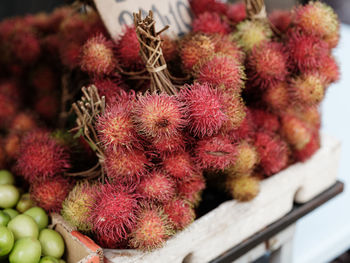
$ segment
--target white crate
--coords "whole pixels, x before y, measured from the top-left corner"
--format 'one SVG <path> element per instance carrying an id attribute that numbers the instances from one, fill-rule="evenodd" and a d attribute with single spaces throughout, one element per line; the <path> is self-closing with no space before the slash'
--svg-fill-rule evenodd
<path id="1" fill-rule="evenodd" d="M 304 163 L 298 163 L 261 182 L 261 189 L 259 195 L 253 200 L 249 202 L 226 201 L 216 208 L 198 219 L 188 227 L 167 241 L 162 248 L 149 252 L 145 252 L 134 250 L 116 250 L 104 249 L 105 262 L 126 263 L 134 263 L 138 262 L 149 263 L 162 263 L 167 262 L 178 263 L 182 262 L 191 263 L 200 263 L 207 262 L 221 254 L 285 215 L 293 208 L 293 202 L 303 203 L 308 201 L 335 183 L 338 171 L 338 166 L 340 155 L 340 142 L 329 136 L 323 135 L 321 139 L 321 148 L 311 159 Z"/>

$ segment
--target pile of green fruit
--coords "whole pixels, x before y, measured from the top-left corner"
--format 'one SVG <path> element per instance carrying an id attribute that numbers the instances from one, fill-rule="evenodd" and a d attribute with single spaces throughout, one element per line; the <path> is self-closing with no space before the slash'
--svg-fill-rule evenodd
<path id="1" fill-rule="evenodd" d="M 64 253 L 65 246 L 63 239 L 59 233 L 51 229 L 47 228 L 49 221 L 48 215 L 43 209 L 34 205 L 28 193 L 20 194 L 20 190 L 14 185 L 15 181 L 13 175 L 8 171 L 4 170 L 0 170 L 0 208 L 4 210 L 0 210 L 0 262 L 21 263 L 64 263 L 65 261 L 61 259 Z"/>

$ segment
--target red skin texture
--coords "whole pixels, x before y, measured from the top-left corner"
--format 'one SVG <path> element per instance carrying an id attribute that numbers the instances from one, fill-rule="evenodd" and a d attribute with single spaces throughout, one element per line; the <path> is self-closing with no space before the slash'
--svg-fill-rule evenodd
<path id="1" fill-rule="evenodd" d="M 21 142 L 20 149 L 20 153 L 17 160 L 17 170 L 27 181 L 31 182 L 48 178 L 52 178 L 58 174 L 62 173 L 71 167 L 69 158 L 70 157 L 66 149 L 51 138 L 49 133 L 40 131 L 33 131 L 25 136 Z"/>
<path id="2" fill-rule="evenodd" d="M 62 64 L 70 69 L 72 69 L 76 68 L 79 64 L 80 54 L 82 46 L 82 44 L 75 42 L 68 42 L 66 43 L 61 43 L 59 51 L 60 57 Z"/>
<path id="3" fill-rule="evenodd" d="M 280 32 L 283 33 L 285 33 L 289 28 L 290 27 L 293 20 L 292 14 L 290 11 L 286 10 L 276 10 L 270 13 L 268 17 L 273 26 Z"/>
<path id="4" fill-rule="evenodd" d="M 164 211 L 167 215 L 170 222 L 174 227 L 177 230 L 181 230 L 183 229 L 194 221 L 195 217 L 195 212 L 193 208 L 189 203 L 184 200 L 180 199 L 173 199 L 164 206 Z"/>
<path id="5" fill-rule="evenodd" d="M 240 49 L 236 43 L 232 41 L 229 37 L 220 35 L 218 36 L 212 36 L 214 37 L 215 47 L 215 53 L 228 55 L 229 56 L 242 63 L 244 62 L 245 57 L 245 53 Z"/>
<path id="6" fill-rule="evenodd" d="M 162 41 L 162 43 L 161 45 L 163 54 L 166 61 L 169 62 L 175 59 L 177 55 L 178 50 L 177 41 L 173 39 L 166 35 L 165 35 L 161 37 Z"/>
<path id="7" fill-rule="evenodd" d="M 137 218 L 136 214 L 139 208 L 138 201 L 139 196 L 131 193 L 130 189 L 108 183 L 106 183 L 98 188 L 101 190 L 97 192 L 96 201 L 92 209 L 90 220 L 93 227 L 93 231 L 98 235 L 104 236 L 109 241 L 108 244 L 117 243 L 125 239 L 130 231 L 135 225 Z"/>
<path id="8" fill-rule="evenodd" d="M 15 80 L 8 79 L 10 80 L 5 79 L 7 80 L 0 81 L 0 94 L 4 94 L 3 95 L 15 100 L 18 100 L 19 96 L 20 98 L 20 93 L 18 85 L 15 81 Z"/>
<path id="9" fill-rule="evenodd" d="M 263 93 L 262 98 L 266 106 L 271 110 L 275 112 L 280 112 L 286 110 L 289 105 L 290 100 L 289 96 L 288 85 L 286 82 L 279 82 L 267 88 Z"/>
<path id="10" fill-rule="evenodd" d="M 206 12 L 201 14 L 198 17 L 193 20 L 192 25 L 192 31 L 196 33 L 202 33 L 210 35 L 211 34 L 218 34 L 225 35 L 229 33 L 230 31 L 229 25 L 223 21 L 222 21 L 220 17 L 217 13 Z"/>
<path id="11" fill-rule="evenodd" d="M 196 169 L 195 168 L 193 162 L 189 153 L 184 151 L 180 151 L 178 152 L 173 152 L 163 157 L 163 161 L 162 163 L 165 170 L 172 176 L 177 179 L 182 179 L 188 177 L 189 177 L 194 174 Z"/>
<path id="12" fill-rule="evenodd" d="M 124 86 L 120 79 L 113 80 L 108 78 L 102 79 L 104 78 L 94 78 L 93 83 L 97 88 L 100 96 L 104 96 L 105 97 L 106 105 L 110 105 L 118 100 L 121 95 L 122 92 L 123 94 Z"/>
<path id="13" fill-rule="evenodd" d="M 9 159 L 13 159 L 17 157 L 20 149 L 21 140 L 21 136 L 17 133 L 9 133 L 4 140 L 4 149 L 6 153 L 7 157 L 9 157 Z"/>
<path id="14" fill-rule="evenodd" d="M 165 153 L 172 152 L 179 150 L 184 150 L 185 146 L 185 139 L 183 135 L 182 134 L 178 134 L 178 135 L 167 138 L 168 137 L 162 137 L 155 139 L 152 140 L 152 145 L 155 149 L 157 151 L 161 153 Z"/>
<path id="15" fill-rule="evenodd" d="M 215 12 L 219 14 L 225 14 L 227 8 L 225 4 L 220 2 L 216 0 L 190 0 L 189 2 L 193 13 L 197 16 L 205 12 Z"/>
<path id="16" fill-rule="evenodd" d="M 254 146 L 255 146 L 260 158 L 260 165 L 265 175 L 269 176 L 278 172 L 286 167 L 288 163 L 288 151 L 287 144 L 278 137 L 274 135 L 270 135 L 264 132 L 257 132 L 255 137 L 255 141 Z"/>
<path id="17" fill-rule="evenodd" d="M 255 129 L 254 124 L 252 120 L 252 116 L 250 110 L 248 110 L 246 116 L 240 126 L 236 129 L 234 129 L 230 131 L 227 133 L 229 138 L 231 141 L 232 142 L 238 141 L 242 139 L 246 139 L 251 138 L 253 137 L 255 133 Z"/>
<path id="18" fill-rule="evenodd" d="M 44 65 L 35 69 L 31 77 L 31 82 L 35 89 L 39 92 L 50 92 L 54 91 L 57 87 L 58 79 L 53 70 L 49 65 Z"/>
<path id="19" fill-rule="evenodd" d="M 208 59 L 203 61 L 198 67 L 198 71 L 197 78 L 199 82 L 203 83 L 207 82 L 216 87 L 224 84 L 225 88 L 236 92 L 240 92 L 244 84 L 245 74 L 244 76 L 243 68 L 240 62 L 234 58 L 223 55 L 217 54 Z"/>
<path id="20" fill-rule="evenodd" d="M 148 200 L 162 203 L 166 203 L 174 197 L 175 193 L 175 184 L 174 180 L 170 178 L 166 175 L 160 171 L 154 171 L 147 176 L 143 178 L 135 191 L 139 194 L 144 198 Z"/>
<path id="21" fill-rule="evenodd" d="M 280 127 L 278 116 L 263 110 L 259 109 L 251 109 L 252 119 L 253 122 L 256 130 L 261 130 L 265 131 L 272 132 L 272 133 L 277 132 Z"/>
<path id="22" fill-rule="evenodd" d="M 16 115 L 18 106 L 16 101 L 8 96 L 5 95 L 0 93 L 0 102 L 1 100 L 0 109 L 0 127 L 8 128 L 7 127 L 7 126 L 13 117 Z"/>
<path id="23" fill-rule="evenodd" d="M 118 61 L 120 61 L 121 66 L 126 68 L 135 70 L 140 69 L 144 66 L 144 63 L 139 53 L 140 51 L 140 46 L 136 33 L 134 26 L 128 26 L 124 28 L 123 33 L 119 38 L 117 41 L 117 45 L 116 49 Z"/>
<path id="24" fill-rule="evenodd" d="M 228 7 L 227 14 L 226 14 L 228 19 L 233 23 L 236 24 L 242 21 L 246 18 L 246 7 L 244 2 L 238 2 L 240 3 L 230 4 Z"/>
<path id="25" fill-rule="evenodd" d="M 108 40 L 101 34 L 100 34 L 87 40 L 83 46 L 81 52 L 81 59 L 80 61 L 81 69 L 93 75 L 108 75 L 112 73 L 116 67 L 117 62 L 114 56 L 113 42 Z"/>
<path id="26" fill-rule="evenodd" d="M 205 169 L 209 169 L 209 168 L 222 170 L 231 165 L 235 162 L 236 156 L 236 148 L 234 144 L 232 144 L 230 140 L 226 137 L 220 135 L 213 137 L 205 138 L 197 142 L 197 146 L 195 150 L 195 162 L 198 164 L 199 168 Z"/>
<path id="27" fill-rule="evenodd" d="M 18 113 L 14 118 L 11 123 L 11 131 L 22 133 L 24 133 L 35 129 L 36 127 L 37 129 L 37 121 L 33 114 L 25 112 L 20 112 L 22 113 Z"/>
<path id="28" fill-rule="evenodd" d="M 28 32 L 23 32 L 21 33 L 19 32 L 15 35 L 14 35 L 11 41 L 12 48 L 13 52 L 18 60 L 22 63 L 25 64 L 30 64 L 35 62 L 38 58 L 41 52 L 40 45 L 38 38 L 32 33 Z"/>
<path id="29" fill-rule="evenodd" d="M 64 177 L 58 176 L 54 176 L 56 177 L 41 179 L 37 181 L 31 185 L 30 194 L 31 197 L 36 204 L 44 209 L 48 212 L 59 212 L 62 207 L 62 203 L 65 199 L 73 187 L 73 185 L 70 180 Z"/>
<path id="30" fill-rule="evenodd" d="M 59 104 L 57 96 L 53 94 L 49 94 L 51 95 L 45 95 L 37 99 L 35 106 L 35 111 L 42 117 L 48 120 L 53 120 L 56 116 L 58 114 Z"/>
<path id="31" fill-rule="evenodd" d="M 202 174 L 193 174 L 192 176 L 184 178 L 183 180 L 177 180 L 177 185 L 178 195 L 182 198 L 186 200 L 195 206 L 198 205 L 199 202 L 201 198 L 201 192 L 204 190 L 205 186 L 205 180 Z"/>
<path id="32" fill-rule="evenodd" d="M 211 136 L 217 133 L 220 129 L 222 125 L 226 122 L 228 118 L 225 113 L 223 95 L 219 90 L 212 88 L 209 84 L 205 83 L 201 84 L 196 83 L 190 86 L 185 86 L 181 91 L 178 96 L 180 101 L 182 101 L 185 105 L 185 112 L 188 119 L 189 127 L 192 134 L 199 137 Z"/>
<path id="33" fill-rule="evenodd" d="M 328 85 L 332 83 L 336 82 L 339 80 L 340 76 L 339 68 L 336 61 L 333 56 L 329 55 L 323 61 L 322 65 L 319 66 L 316 71 L 317 71 L 319 75 L 324 77 L 325 79 L 325 84 Z"/>
<path id="34" fill-rule="evenodd" d="M 308 160 L 320 147 L 320 140 L 319 135 L 317 130 L 312 136 L 308 144 L 306 144 L 304 148 L 300 150 L 295 150 L 294 152 L 294 156 L 298 162 L 299 161 L 304 162 Z"/>

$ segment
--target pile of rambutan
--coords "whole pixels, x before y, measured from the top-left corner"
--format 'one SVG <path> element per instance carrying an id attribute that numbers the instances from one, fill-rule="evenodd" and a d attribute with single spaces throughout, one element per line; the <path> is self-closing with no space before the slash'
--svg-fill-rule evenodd
<path id="1" fill-rule="evenodd" d="M 339 21 L 332 9 L 321 2 L 312 2 L 289 11 L 275 11 L 268 16 L 256 18 L 247 11 L 244 3 L 229 4 L 216 0 L 189 0 L 194 16 L 191 32 L 177 39 L 161 35 L 162 56 L 177 92 L 170 94 L 155 90 L 141 54 L 142 50 L 135 26 L 127 26 L 117 38 L 111 39 L 94 9 L 88 9 L 86 14 L 67 7 L 60 8 L 46 16 L 34 15 L 6 20 L 0 23 L 0 131 L 0 166 L 9 168 L 30 184 L 31 198 L 48 212 L 61 212 L 64 218 L 80 231 L 94 238 L 99 245 L 108 248 L 131 248 L 150 250 L 160 247 L 167 239 L 194 221 L 204 187 L 217 188 L 238 201 L 249 201 L 258 195 L 260 181 L 299 161 L 305 162 L 320 148 L 320 117 L 319 107 L 329 86 L 339 79 L 339 70 L 331 51 L 339 41 Z M 83 99 L 78 103 L 87 117 L 81 122 L 82 116 L 71 114 L 70 106 L 80 98 L 82 84 L 94 89 L 83 89 Z M 91 90 L 99 100 L 99 111 L 95 112 L 87 103 L 93 103 Z"/>

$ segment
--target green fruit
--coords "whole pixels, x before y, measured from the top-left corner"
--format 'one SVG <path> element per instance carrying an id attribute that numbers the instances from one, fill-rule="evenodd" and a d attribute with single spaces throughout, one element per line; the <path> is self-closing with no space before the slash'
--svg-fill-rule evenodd
<path id="1" fill-rule="evenodd" d="M 66 263 L 66 261 L 62 259 L 59 259 L 59 263 Z"/>
<path id="2" fill-rule="evenodd" d="M 1 257 L 6 255 L 12 250 L 14 243 L 14 236 L 12 232 L 6 227 L 4 226 L 0 226 L 0 255 Z"/>
<path id="3" fill-rule="evenodd" d="M 30 199 L 30 194 L 28 193 L 22 195 L 16 206 L 16 210 L 20 212 L 21 213 L 23 213 L 30 208 L 34 206 L 34 202 Z"/>
<path id="4" fill-rule="evenodd" d="M 7 226 L 8 222 L 12 219 L 11 218 L 9 215 L 2 211 L 0 211 L 0 225 L 3 226 Z"/>
<path id="5" fill-rule="evenodd" d="M 47 227 L 49 219 L 48 216 L 44 210 L 40 207 L 33 207 L 24 212 L 24 214 L 28 215 L 34 219 L 34 220 L 37 224 L 39 228 L 39 230 L 41 230 Z"/>
<path id="6" fill-rule="evenodd" d="M 37 263 L 40 261 L 41 253 L 41 247 L 40 243 L 37 239 L 28 237 L 24 238 L 23 238 L 16 241 L 12 250 L 9 257 L 9 262 L 12 263 Z"/>
<path id="7" fill-rule="evenodd" d="M 7 184 L 3 185 L 0 185 L 0 207 L 3 208 L 10 208 L 15 206 L 20 196 L 19 191 L 15 186 Z"/>
<path id="8" fill-rule="evenodd" d="M 59 263 L 61 262 L 57 259 L 53 257 L 49 256 L 46 256 L 42 258 L 41 259 L 39 263 Z"/>
<path id="9" fill-rule="evenodd" d="M 59 233 L 53 230 L 49 229 L 43 229 L 40 233 L 39 238 L 42 248 L 42 254 L 48 256 L 52 256 L 56 258 L 61 258 L 64 252 L 64 248 L 65 248 L 63 239 Z"/>
<path id="10" fill-rule="evenodd" d="M 13 209 L 9 208 L 5 209 L 4 208 L 3 212 L 9 215 L 11 219 L 12 219 L 18 215 L 19 215 L 19 212 Z"/>
<path id="11" fill-rule="evenodd" d="M 15 182 L 14 175 L 13 177 L 12 173 L 7 170 L 0 170 L 0 185 L 7 184 L 13 185 Z"/>
<path id="12" fill-rule="evenodd" d="M 22 214 L 20 214 L 13 219 L 9 222 L 7 227 L 13 232 L 15 239 L 16 240 L 27 237 L 38 238 L 39 233 L 39 229 L 37 224 L 36 223 L 33 218 L 28 215 Z"/>

